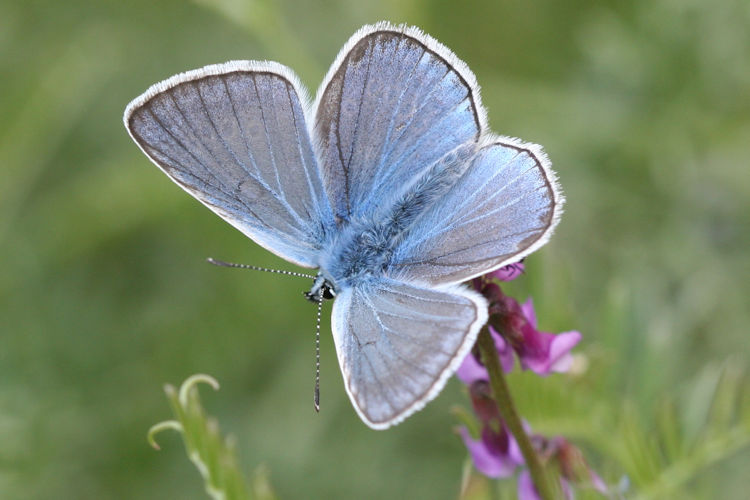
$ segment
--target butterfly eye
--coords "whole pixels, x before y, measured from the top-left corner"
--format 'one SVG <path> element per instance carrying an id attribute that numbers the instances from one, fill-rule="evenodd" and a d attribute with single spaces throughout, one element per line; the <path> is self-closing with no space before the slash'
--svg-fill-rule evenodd
<path id="1" fill-rule="evenodd" d="M 306 299 L 312 302 L 319 302 L 323 300 L 330 300 L 334 298 L 336 294 L 331 284 L 320 275 L 318 275 L 310 291 L 303 293 Z"/>
<path id="2" fill-rule="evenodd" d="M 335 296 L 335 292 L 333 289 L 326 285 L 326 287 L 325 285 L 321 291 L 323 299 L 329 300 L 333 299 Z"/>

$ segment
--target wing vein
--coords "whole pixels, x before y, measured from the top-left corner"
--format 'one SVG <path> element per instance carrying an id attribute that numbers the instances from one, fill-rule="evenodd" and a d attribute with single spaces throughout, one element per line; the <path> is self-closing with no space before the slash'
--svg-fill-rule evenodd
<path id="1" fill-rule="evenodd" d="M 266 141 L 271 161 L 275 174 L 277 188 L 281 191 L 281 185 L 278 168 L 277 169 L 276 161 L 265 116 L 265 112 L 259 92 L 257 84 L 256 75 L 251 73 L 251 77 L 255 91 L 263 125 Z"/>
<path id="2" fill-rule="evenodd" d="M 536 164 L 520 173 L 510 180 L 506 182 L 498 189 L 491 194 L 491 196 L 485 198 L 476 208 L 477 210 L 489 204 L 509 187 L 517 182 L 528 172 L 535 169 Z M 473 193 L 481 193 L 487 185 L 499 175 L 501 175 L 499 169 L 492 177 L 488 178 L 484 184 Z M 469 215 L 472 211 L 464 211 L 465 213 L 453 222 L 458 222 Z M 506 165 L 516 159 L 521 153 L 519 153 L 506 163 Z M 461 207 L 462 209 L 466 202 L 463 202 Z M 471 197 L 475 198 L 476 196 Z"/>
<path id="3" fill-rule="evenodd" d="M 191 82 L 199 97 L 205 115 L 223 146 L 241 169 L 249 176 L 253 178 L 253 174 L 248 170 L 246 165 L 238 157 L 228 144 L 226 142 L 224 138 L 219 132 L 213 119 L 208 111 L 206 104 L 199 85 L 194 81 Z"/>
<path id="4" fill-rule="evenodd" d="M 408 364 L 417 367 L 414 364 L 400 355 L 393 345 L 385 332 L 388 331 L 396 333 L 393 329 L 387 326 L 382 320 L 376 309 L 369 298 L 370 297 L 363 296 L 364 299 L 369 305 L 373 315 L 381 328 L 381 334 L 380 336 L 381 340 L 388 344 L 388 345 L 395 356 Z M 387 362 L 387 358 L 381 353 L 379 353 L 384 365 L 389 366 L 394 366 Z M 413 381 L 418 382 L 414 377 L 407 373 L 407 376 Z M 415 393 L 409 388 L 409 392 L 414 395 Z M 414 340 L 410 337 L 406 336 L 407 339 Z M 421 371 L 427 373 L 420 367 L 419 367 Z M 421 345 L 419 342 L 417 345 Z"/>
<path id="5" fill-rule="evenodd" d="M 507 254 L 482 258 L 470 261 L 464 261 L 461 263 L 437 262 L 440 260 L 465 251 L 471 248 L 479 247 L 497 242 L 501 239 L 505 239 L 516 236 L 539 231 L 543 227 L 537 227 L 509 234 L 503 234 L 501 238 L 488 240 L 478 243 L 472 243 L 467 246 L 430 259 L 422 260 L 412 260 L 400 262 L 393 267 L 402 267 L 408 265 L 415 265 L 432 264 L 449 267 L 456 267 L 467 266 L 471 264 L 484 262 L 490 260 L 494 260 Z"/>
<path id="6" fill-rule="evenodd" d="M 300 160 L 302 164 L 307 186 L 308 188 L 309 200 L 314 206 L 315 213 L 321 213 L 316 202 L 316 193 L 310 175 L 310 169 L 303 151 L 303 142 L 301 139 L 298 124 L 296 111 L 289 84 L 286 86 L 287 94 L 292 114 L 293 126 Z M 303 200 L 302 205 L 305 211 L 309 221 L 317 220 L 310 213 L 310 209 L 307 205 L 307 200 Z M 313 167 L 317 167 L 317 165 L 313 165 Z"/>
<path id="7" fill-rule="evenodd" d="M 371 360 L 369 355 L 362 349 L 362 345 L 359 338 L 350 321 L 349 322 L 349 331 L 351 332 L 357 343 L 357 348 L 362 358 L 364 358 L 370 368 L 374 382 L 380 388 L 380 392 L 391 409 L 396 409 L 380 378 L 376 375 L 376 371 Z M 358 388 L 360 395 L 367 386 L 368 385 L 364 384 Z"/>
<path id="8" fill-rule="evenodd" d="M 386 176 L 382 183 L 386 184 L 398 169 L 402 162 L 422 146 L 422 143 L 432 137 L 430 134 L 424 133 L 415 141 L 411 148 L 401 154 L 395 161 L 391 163 L 391 167 L 385 175 Z M 457 103 L 451 108 L 441 115 L 439 119 L 433 121 L 427 130 L 430 131 L 442 124 L 456 108 L 469 98 L 467 97 Z"/>
<path id="9" fill-rule="evenodd" d="M 153 111 L 150 106 L 144 106 L 144 111 L 148 111 L 153 118 L 166 133 L 190 156 L 209 174 L 209 176 L 217 181 L 216 189 L 226 197 L 228 204 L 231 200 L 238 202 L 263 225 L 268 228 L 272 227 L 260 217 L 242 200 L 229 194 L 226 190 L 226 185 L 217 178 L 210 169 L 203 164 L 198 157 L 195 156 L 164 124 Z M 210 182 L 195 174 L 182 169 L 178 167 L 181 163 L 152 144 L 147 146 L 173 162 L 171 169 L 180 173 L 181 175 L 190 177 L 198 180 L 202 183 L 211 186 Z M 189 186 L 183 181 L 172 176 L 181 184 L 190 187 L 197 193 L 206 191 L 195 186 Z M 203 200 L 219 209 L 222 208 L 205 200 Z M 145 141 L 140 141 L 145 144 Z"/>
<path id="10" fill-rule="evenodd" d="M 255 160 L 247 133 L 240 120 L 234 100 L 228 86 L 226 79 L 222 77 L 221 79 L 224 85 L 232 110 L 234 117 L 244 141 L 248 156 L 249 159 L 255 171 L 255 176 L 260 176 L 260 171 Z"/>
<path id="11" fill-rule="evenodd" d="M 390 137 L 393 130 L 395 120 L 402 103 L 404 97 L 414 76 L 415 72 L 426 52 L 425 48 L 422 46 L 422 53 L 410 71 L 407 79 L 391 114 L 388 127 L 384 141 L 381 147 L 380 155 L 380 160 L 376 169 L 375 175 L 373 176 L 374 180 L 379 178 L 386 159 L 390 152 L 386 153 L 385 151 L 389 148 L 390 142 Z M 403 33 L 401 35 L 398 44 L 394 52 L 398 53 L 399 48 L 404 39 Z"/>
<path id="12" fill-rule="evenodd" d="M 364 101 L 363 97 L 367 89 L 367 85 L 369 84 L 372 59 L 373 59 L 374 49 L 372 45 L 370 45 L 369 50 L 370 53 L 367 62 L 367 66 L 360 96 L 358 105 L 357 116 L 354 122 L 353 138 L 347 164 L 350 165 L 352 161 L 356 148 L 360 141 L 358 131 L 359 131 L 360 119 L 362 111 L 362 105 Z M 360 204 L 362 200 L 354 200 Z M 350 178 L 347 176 L 347 182 L 350 182 Z M 351 190 L 349 185 L 348 191 L 352 191 Z M 359 196 L 363 196 L 361 192 Z"/>
<path id="13" fill-rule="evenodd" d="M 406 133 L 410 128 L 414 122 L 415 118 L 419 116 L 421 112 L 430 102 L 433 96 L 440 88 L 439 83 L 443 81 L 451 72 L 451 68 L 446 66 L 446 70 L 443 76 L 436 82 L 433 85 L 429 92 L 424 95 L 419 106 L 411 115 L 399 134 L 391 143 L 392 147 L 388 154 L 389 156 L 392 152 L 393 148 Z M 423 50 L 423 55 L 427 52 Z"/>

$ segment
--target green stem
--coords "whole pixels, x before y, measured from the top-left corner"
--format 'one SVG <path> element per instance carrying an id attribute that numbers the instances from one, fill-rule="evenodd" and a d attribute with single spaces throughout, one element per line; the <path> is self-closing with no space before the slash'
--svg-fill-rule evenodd
<path id="1" fill-rule="evenodd" d="M 553 500 L 554 498 L 548 475 L 539 459 L 525 430 L 511 397 L 504 373 L 501 367 L 495 344 L 487 326 L 484 326 L 480 332 L 477 343 L 480 350 L 483 362 L 489 374 L 492 391 L 498 406 L 499 413 L 519 446 L 537 491 L 542 500 Z"/>

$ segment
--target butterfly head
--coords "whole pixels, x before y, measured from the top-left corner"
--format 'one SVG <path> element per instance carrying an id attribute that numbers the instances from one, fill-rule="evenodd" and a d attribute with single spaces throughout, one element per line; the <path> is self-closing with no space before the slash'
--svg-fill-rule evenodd
<path id="1" fill-rule="evenodd" d="M 326 278 L 323 274 L 318 274 L 315 279 L 310 291 L 304 293 L 306 300 L 317 303 L 323 300 L 329 300 L 334 298 L 336 294 L 333 283 Z"/>

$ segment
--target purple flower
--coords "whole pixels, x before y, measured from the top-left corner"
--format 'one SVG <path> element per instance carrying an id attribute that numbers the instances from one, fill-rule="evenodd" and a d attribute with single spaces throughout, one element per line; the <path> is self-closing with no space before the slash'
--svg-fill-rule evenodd
<path id="1" fill-rule="evenodd" d="M 545 376 L 552 372 L 563 372 L 569 370 L 572 364 L 571 350 L 582 339 L 578 331 L 564 332 L 556 335 L 538 330 L 536 316 L 531 298 L 522 305 L 502 292 L 501 287 L 490 279 L 505 281 L 512 280 L 523 272 L 523 264 L 517 263 L 497 270 L 473 281 L 474 288 L 487 298 L 489 305 L 488 329 L 493 339 L 502 370 L 507 373 L 513 370 L 516 355 L 523 369 Z M 478 471 L 489 478 L 503 478 L 511 476 L 525 462 L 518 445 L 502 418 L 489 386 L 489 375 L 475 347 L 465 358 L 456 373 L 457 377 L 468 386 L 474 412 L 480 421 L 481 431 L 478 439 L 473 438 L 465 426 L 458 429 Z M 577 485 L 586 480 L 598 490 L 606 492 L 604 481 L 586 466 L 580 451 L 561 437 L 549 438 L 538 435 L 530 435 L 530 428 L 524 423 L 525 431 L 531 439 L 532 446 L 544 462 L 555 461 L 559 465 L 561 489 L 566 499 L 573 499 L 572 483 Z M 528 471 L 523 470 L 518 477 L 518 497 L 522 500 L 535 500 L 539 498 Z"/>
<path id="2" fill-rule="evenodd" d="M 477 470 L 482 474 L 490 478 L 506 478 L 512 476 L 519 466 L 523 466 L 525 462 L 519 446 L 500 415 L 498 407 L 491 394 L 489 383 L 484 380 L 476 380 L 469 385 L 469 392 L 473 408 L 481 427 L 479 439 L 473 438 L 466 427 L 461 426 L 458 430 Z M 560 486 L 565 499 L 573 499 L 573 486 L 592 488 L 604 494 L 608 494 L 608 488 L 604 482 L 587 464 L 580 449 L 560 436 L 549 438 L 542 435 L 531 433 L 531 428 L 526 422 L 522 422 L 525 432 L 529 437 L 533 447 L 543 463 L 554 463 L 560 474 Z M 539 497 L 528 471 L 523 469 L 518 478 L 518 499 L 523 500 L 537 500 Z"/>
<path id="3" fill-rule="evenodd" d="M 537 330 L 537 322 L 532 299 L 528 299 L 521 307 L 522 313 L 527 322 L 521 328 L 522 341 L 515 347 L 523 369 L 529 369 L 538 374 L 544 376 L 552 372 L 564 372 L 570 369 L 573 360 L 570 351 L 582 338 L 579 331 L 571 331 L 554 334 L 543 332 Z"/>
<path id="4" fill-rule="evenodd" d="M 515 279 L 519 276 L 524 272 L 525 267 L 522 261 L 516 263 L 507 265 L 489 273 L 485 276 L 497 279 L 501 281 L 511 281 Z"/>
<path id="5" fill-rule="evenodd" d="M 482 428 L 480 439 L 474 440 L 465 427 L 460 427 L 459 432 L 471 456 L 476 469 L 484 475 L 491 478 L 503 478 L 510 477 L 514 472 L 517 466 L 523 464 L 523 458 L 516 442 L 503 424 L 498 432 L 493 431 L 490 427 L 486 426 Z"/>
<path id="6" fill-rule="evenodd" d="M 464 384 L 469 385 L 477 381 L 488 381 L 489 377 L 488 373 L 484 366 L 477 360 L 477 358 L 473 352 L 469 352 L 462 362 L 456 372 L 456 375 Z"/>
<path id="7" fill-rule="evenodd" d="M 576 331 L 563 332 L 557 335 L 537 330 L 537 321 L 532 300 L 527 300 L 522 306 L 512 297 L 504 295 L 500 287 L 493 283 L 477 280 L 474 285 L 490 300 L 490 332 L 494 340 L 502 368 L 506 373 L 512 371 L 514 364 L 514 352 L 518 355 L 522 369 L 530 370 L 542 376 L 546 376 L 552 372 L 564 372 L 570 369 L 573 359 L 570 351 L 582 338 L 580 332 Z M 488 373 L 480 361 L 478 354 L 471 352 L 465 358 L 456 373 L 459 379 L 469 385 L 477 380 L 489 380 Z"/>
<path id="8" fill-rule="evenodd" d="M 459 428 L 459 432 L 472 458 L 474 464 L 478 471 L 488 477 L 495 478 L 510 477 L 514 472 L 516 467 L 524 463 L 522 454 L 516 441 L 506 426 L 500 415 L 497 405 L 491 394 L 489 383 L 484 380 L 477 380 L 469 385 L 469 392 L 474 412 L 481 423 L 481 431 L 479 439 L 473 439 L 465 427 Z"/>
<path id="9" fill-rule="evenodd" d="M 465 358 L 457 370 L 456 375 L 465 384 L 470 385 L 474 382 L 479 381 L 489 381 L 489 375 L 485 367 L 479 360 L 479 354 L 471 352 Z M 515 364 L 515 360 L 513 350 L 503 337 L 498 334 L 490 327 L 489 329 L 494 341 L 503 371 L 507 373 L 511 372 Z"/>

